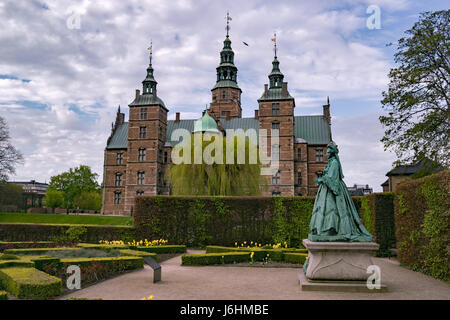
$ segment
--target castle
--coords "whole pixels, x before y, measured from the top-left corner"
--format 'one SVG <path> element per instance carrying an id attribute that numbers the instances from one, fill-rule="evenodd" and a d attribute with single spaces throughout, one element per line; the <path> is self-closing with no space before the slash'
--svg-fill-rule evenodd
<path id="1" fill-rule="evenodd" d="M 142 81 L 143 91 L 137 90 L 134 101 L 129 106 L 129 121 L 125 123 L 125 115 L 119 110 L 104 152 L 103 193 L 102 214 L 115 215 L 132 215 L 135 196 L 146 195 L 170 194 L 170 183 L 165 178 L 165 173 L 171 161 L 171 152 L 176 142 L 170 140 L 172 131 L 182 128 L 194 132 L 196 125 L 206 124 L 214 130 L 223 131 L 227 129 L 267 129 L 269 140 L 271 130 L 279 129 L 279 170 L 272 176 L 267 176 L 267 188 L 261 194 L 265 196 L 299 196 L 303 195 L 314 196 L 319 188 L 314 179 L 321 175 L 327 162 L 326 153 L 327 144 L 332 141 L 330 106 L 329 100 L 323 107 L 323 115 L 294 116 L 295 100 L 289 93 L 287 82 L 284 82 L 284 75 L 280 70 L 276 49 L 268 84 L 264 84 L 264 90 L 258 101 L 259 107 L 252 118 L 242 118 L 241 96 L 242 92 L 237 83 L 238 70 L 234 63 L 234 53 L 231 47 L 231 41 L 227 32 L 223 48 L 220 54 L 220 63 L 217 69 L 217 80 L 211 91 L 212 99 L 209 108 L 200 119 L 188 120 L 180 119 L 180 113 L 176 113 L 176 120 L 166 120 L 169 110 L 157 93 L 157 82 L 154 77 L 151 56 L 146 78 Z"/>

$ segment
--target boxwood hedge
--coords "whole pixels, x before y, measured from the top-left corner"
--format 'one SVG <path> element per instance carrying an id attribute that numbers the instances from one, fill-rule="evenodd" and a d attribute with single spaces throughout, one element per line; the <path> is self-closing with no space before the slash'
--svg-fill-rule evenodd
<path id="1" fill-rule="evenodd" d="M 226 264 L 244 262 L 249 262 L 250 256 L 250 252 L 225 252 L 223 253 L 217 253 L 195 254 L 186 254 L 182 256 L 182 265 L 207 265 L 222 264 Z"/>

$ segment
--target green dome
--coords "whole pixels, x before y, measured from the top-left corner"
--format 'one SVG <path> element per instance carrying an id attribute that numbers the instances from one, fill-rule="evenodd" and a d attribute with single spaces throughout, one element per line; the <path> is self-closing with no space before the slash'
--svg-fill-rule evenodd
<path id="1" fill-rule="evenodd" d="M 205 111 L 204 115 L 194 123 L 194 128 L 193 133 L 200 132 L 211 132 L 220 133 L 216 121 L 209 115 L 207 111 Z"/>

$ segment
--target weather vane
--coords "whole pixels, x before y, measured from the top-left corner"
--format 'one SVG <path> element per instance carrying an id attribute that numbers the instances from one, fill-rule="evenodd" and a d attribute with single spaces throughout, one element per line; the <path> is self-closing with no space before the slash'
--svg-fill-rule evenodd
<path id="1" fill-rule="evenodd" d="M 232 21 L 232 19 L 229 14 L 229 12 L 227 12 L 226 21 L 227 19 L 227 24 L 226 28 L 227 34 L 227 38 L 229 35 L 229 29 L 230 31 L 229 21 Z"/>
<path id="2" fill-rule="evenodd" d="M 150 66 L 152 63 L 152 41 L 151 39 L 151 43 L 149 48 L 148 49 L 150 52 Z"/>
<path id="3" fill-rule="evenodd" d="M 276 31 L 274 34 L 274 38 L 272 38 L 273 43 L 274 41 L 274 45 L 275 59 L 277 56 L 277 44 L 276 40 L 277 42 L 276 35 Z"/>

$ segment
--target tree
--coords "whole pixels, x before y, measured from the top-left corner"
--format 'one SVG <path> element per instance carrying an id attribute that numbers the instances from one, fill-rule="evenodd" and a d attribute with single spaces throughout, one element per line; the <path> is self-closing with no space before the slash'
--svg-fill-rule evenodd
<path id="1" fill-rule="evenodd" d="M 75 198 L 80 195 L 84 192 L 91 192 L 101 190 L 97 181 L 98 174 L 92 172 L 90 166 L 81 165 L 75 168 L 70 168 L 69 171 L 63 173 L 50 178 L 49 189 L 57 190 L 62 191 L 64 196 L 64 200 L 63 207 L 70 209 L 75 207 Z"/>
<path id="2" fill-rule="evenodd" d="M 259 156 L 256 164 L 250 164 L 249 158 L 250 144 L 248 140 L 244 143 L 246 159 L 244 164 L 237 164 L 238 151 L 237 148 L 237 138 L 234 142 L 234 164 L 226 164 L 226 150 L 227 138 L 223 138 L 223 164 L 206 164 L 203 160 L 201 164 L 194 164 L 194 134 L 191 139 L 191 159 L 190 164 L 183 163 L 181 164 L 171 164 L 167 175 L 169 179 L 172 192 L 175 195 L 212 195 L 232 196 L 247 195 L 252 196 L 261 194 L 260 185 L 264 183 L 260 171 L 260 167 Z M 202 142 L 202 154 L 205 154 L 205 149 L 215 140 Z M 212 156 L 216 156 L 213 151 Z"/>
<path id="3" fill-rule="evenodd" d="M 9 130 L 6 122 L 3 117 L 0 116 L 0 181 L 5 181 L 8 179 L 8 175 L 15 173 L 15 166 L 23 162 L 23 157 L 21 153 L 11 144 L 10 139 Z"/>
<path id="4" fill-rule="evenodd" d="M 47 188 L 46 194 L 43 200 L 47 208 L 60 208 L 64 206 L 64 192 L 51 188 Z"/>
<path id="5" fill-rule="evenodd" d="M 85 210 L 100 210 L 102 205 L 102 195 L 99 189 L 98 191 L 84 192 L 81 194 L 75 197 L 74 202 L 74 207 Z"/>
<path id="6" fill-rule="evenodd" d="M 22 208 L 24 204 L 23 193 L 24 191 L 22 187 L 16 184 L 2 182 L 4 183 L 0 183 L 0 206 L 13 206 L 17 208 L 15 209 Z"/>
<path id="7" fill-rule="evenodd" d="M 385 150 L 390 149 L 395 152 L 400 161 L 409 161 L 424 157 L 440 163 L 445 166 L 449 165 L 450 107 L 450 10 L 427 12 L 421 14 L 419 19 L 410 30 L 405 31 L 407 36 L 400 39 L 394 59 L 399 66 L 390 70 L 389 76 L 390 80 L 388 91 L 383 93 L 382 106 L 388 113 L 379 118 L 385 129 L 384 137 L 380 140 L 384 143 Z"/>

